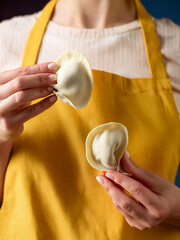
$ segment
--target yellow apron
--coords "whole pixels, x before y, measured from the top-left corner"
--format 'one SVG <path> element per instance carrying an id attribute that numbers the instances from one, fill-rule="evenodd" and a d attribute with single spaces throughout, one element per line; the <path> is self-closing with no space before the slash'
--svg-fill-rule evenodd
<path id="1" fill-rule="evenodd" d="M 96 181 L 95 177 L 100 173 L 90 166 L 85 157 L 85 139 L 90 130 L 99 125 L 109 122 L 121 122 L 127 127 L 129 134 L 129 141 L 128 150 L 132 158 L 138 165 L 164 177 L 170 181 L 174 182 L 180 157 L 180 128 L 178 114 L 172 94 L 170 81 L 166 75 L 155 28 L 151 18 L 140 2 L 136 0 L 138 14 L 142 29 L 151 74 L 151 78 L 143 78 L 130 79 L 107 72 L 93 70 L 94 86 L 92 97 L 87 107 L 81 110 L 76 110 L 58 100 L 53 107 L 26 123 L 24 132 L 15 142 L 10 162 L 6 173 L 3 204 L 0 213 L 0 240 L 114 240 L 129 240 L 134 239 L 145 240 L 175 240 L 180 239 L 180 228 L 162 225 L 143 232 L 129 226 L 121 215 L 113 205 L 110 197 Z M 57 1 L 52 0 L 48 4 L 32 30 L 26 46 L 22 65 L 35 64 L 44 31 Z"/>

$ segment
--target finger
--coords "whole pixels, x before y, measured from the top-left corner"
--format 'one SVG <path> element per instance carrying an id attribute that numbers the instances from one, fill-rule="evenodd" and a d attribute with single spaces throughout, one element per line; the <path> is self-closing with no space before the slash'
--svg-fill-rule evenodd
<path id="1" fill-rule="evenodd" d="M 57 98 L 54 94 L 53 96 L 48 97 L 37 103 L 28 107 L 28 108 L 21 111 L 14 115 L 14 116 L 11 121 L 12 127 L 14 124 L 14 126 L 18 124 L 22 124 L 27 121 L 43 112 L 49 108 L 56 102 Z"/>
<path id="2" fill-rule="evenodd" d="M 13 112 L 16 112 L 19 107 L 27 103 L 37 99 L 45 97 L 51 94 L 52 94 L 53 88 L 49 87 L 47 88 L 42 88 L 30 89 L 22 91 L 17 92 L 5 99 L 0 102 L 0 114 L 3 116 L 9 114 Z"/>
<path id="3" fill-rule="evenodd" d="M 160 189 L 161 191 L 161 183 L 165 183 L 164 182 L 163 178 L 154 173 L 142 168 L 133 162 L 129 155 L 127 150 L 121 159 L 121 164 L 123 168 L 123 170 L 129 172 L 127 173 L 131 173 L 133 178 L 139 181 L 145 186 L 151 189 L 152 191 L 155 190 L 159 191 Z M 159 189 L 157 189 L 157 186 L 159 186 Z M 160 187 L 159 185 L 160 183 Z M 157 191 L 154 191 L 155 192 Z"/>
<path id="4" fill-rule="evenodd" d="M 43 63 L 29 66 L 22 67 L 15 69 L 3 72 L 0 73 L 0 85 L 4 84 L 19 76 L 32 75 L 32 74 L 47 73 L 53 73 L 57 70 L 57 66 L 56 63 L 52 62 L 45 62 L 47 63 Z"/>
<path id="5" fill-rule="evenodd" d="M 98 176 L 97 179 L 102 186 L 108 193 L 111 197 L 115 206 L 117 206 L 117 205 L 124 211 L 131 216 L 135 218 L 140 220 L 146 218 L 147 216 L 147 211 L 143 206 L 138 203 L 133 199 L 121 191 L 112 181 L 107 178 L 102 176 Z"/>
<path id="6" fill-rule="evenodd" d="M 106 177 L 107 177 L 122 187 L 127 191 L 136 199 L 148 209 L 150 210 L 153 208 L 157 208 L 159 205 L 159 198 L 150 190 L 144 186 L 144 185 L 130 177 L 127 176 L 122 173 L 113 171 L 109 171 L 106 173 Z"/>
<path id="7" fill-rule="evenodd" d="M 120 213 L 124 216 L 127 223 L 132 227 L 134 227 L 140 230 L 146 230 L 148 227 L 142 223 L 138 221 L 136 221 L 138 220 L 128 214 L 117 205 L 116 207 Z"/>
<path id="8" fill-rule="evenodd" d="M 119 205 L 114 204 L 118 211 L 123 215 L 127 222 L 131 227 L 135 227 L 133 225 L 133 223 L 135 219 L 131 216 L 125 211 L 121 209 Z"/>
<path id="9" fill-rule="evenodd" d="M 40 87 L 44 87 L 51 84 L 55 84 L 57 81 L 56 75 L 55 74 L 43 73 L 42 74 L 38 74 L 23 76 L 18 77 L 7 83 L 2 85 L 0 88 L 0 100 L 4 99 L 8 97 L 14 93 L 25 89 L 36 88 Z"/>
<path id="10" fill-rule="evenodd" d="M 17 112 L 19 112 L 19 111 L 24 109 L 30 106 L 31 102 L 29 101 L 30 102 L 26 102 L 26 103 L 21 105 L 17 108 Z"/>

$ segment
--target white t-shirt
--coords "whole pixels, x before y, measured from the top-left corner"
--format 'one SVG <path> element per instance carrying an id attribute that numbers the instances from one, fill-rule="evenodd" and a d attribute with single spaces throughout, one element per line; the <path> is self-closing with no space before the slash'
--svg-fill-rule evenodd
<path id="1" fill-rule="evenodd" d="M 49 61 L 55 61 L 64 51 L 75 50 L 84 54 L 88 59 L 92 69 L 102 70 L 108 72 L 131 78 L 138 78 L 142 77 L 146 78 L 150 76 L 144 42 L 139 21 L 137 20 L 124 25 L 102 29 L 85 29 L 66 27 L 55 23 L 51 21 L 49 23 L 43 39 L 38 58 L 38 63 Z M 9 70 L 15 68 L 20 67 L 25 46 L 29 33 L 41 12 L 39 12 L 31 15 L 20 16 L 4 21 L 0 23 L 0 71 Z M 153 18 L 157 31 L 160 43 L 162 53 L 168 77 L 170 78 L 174 97 L 179 114 L 180 116 L 180 26 L 167 19 L 157 19 Z"/>

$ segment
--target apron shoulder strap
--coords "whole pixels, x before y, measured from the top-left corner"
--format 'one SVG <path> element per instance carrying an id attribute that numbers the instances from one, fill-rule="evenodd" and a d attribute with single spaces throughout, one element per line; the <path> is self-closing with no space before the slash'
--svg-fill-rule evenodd
<path id="1" fill-rule="evenodd" d="M 156 30 L 155 25 L 150 15 L 145 9 L 140 0 L 135 0 L 138 14 L 138 16 L 141 26 L 145 44 L 148 62 L 151 75 L 152 78 L 167 78 L 166 72 L 164 64 L 158 37 Z"/>
<path id="2" fill-rule="evenodd" d="M 21 66 L 34 65 L 36 62 L 38 55 L 40 47 L 43 37 L 46 27 L 50 19 L 53 12 L 55 6 L 58 0 L 51 0 L 44 8 L 39 18 L 33 27 L 29 35 L 25 48 L 22 62 Z"/>

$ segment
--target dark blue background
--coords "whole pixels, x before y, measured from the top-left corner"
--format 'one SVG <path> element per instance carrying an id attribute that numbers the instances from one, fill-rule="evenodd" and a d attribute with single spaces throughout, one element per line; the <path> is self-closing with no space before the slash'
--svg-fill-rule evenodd
<path id="1" fill-rule="evenodd" d="M 180 24 L 180 0 L 142 0 L 142 2 L 150 14 L 157 18 L 166 17 L 171 19 L 178 24 Z M 177 173 L 176 182 L 176 186 L 177 184 L 180 188 L 180 167 L 179 165 L 178 175 Z M 179 43 L 180 45 L 180 42 Z"/>
<path id="2" fill-rule="evenodd" d="M 141 0 L 141 1 L 149 12 L 154 16 L 157 18 L 166 17 L 171 19 L 175 22 L 179 24 L 180 24 L 180 0 Z"/>
<path id="3" fill-rule="evenodd" d="M 0 0 L 0 21 L 4 19 L 10 18 L 17 15 L 21 15 L 33 13 L 38 11 L 42 9 L 44 5 L 49 1 L 47 0 L 39 0 L 41 1 L 33 0 L 29 1 L 15 0 Z M 141 0 L 144 5 L 146 8 L 151 14 L 152 15 L 157 18 L 166 17 L 171 19 L 175 22 L 179 24 L 180 24 L 180 0 Z M 176 184 L 180 187 L 180 166 L 179 169 L 176 180 Z"/>

